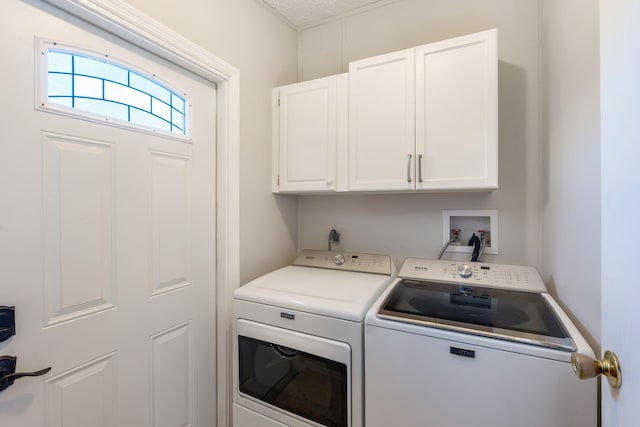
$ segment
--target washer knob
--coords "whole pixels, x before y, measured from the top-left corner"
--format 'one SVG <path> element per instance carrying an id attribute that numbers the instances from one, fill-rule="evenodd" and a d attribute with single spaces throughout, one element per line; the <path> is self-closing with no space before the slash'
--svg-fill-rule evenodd
<path id="1" fill-rule="evenodd" d="M 461 264 L 460 266 L 459 264 L 457 271 L 459 276 L 463 278 L 468 278 L 472 276 L 473 270 L 472 272 L 472 267 L 468 264 Z"/>
<path id="2" fill-rule="evenodd" d="M 335 264 L 339 266 L 344 264 L 345 262 L 345 258 L 343 254 L 338 254 L 334 256 L 334 258 Z"/>

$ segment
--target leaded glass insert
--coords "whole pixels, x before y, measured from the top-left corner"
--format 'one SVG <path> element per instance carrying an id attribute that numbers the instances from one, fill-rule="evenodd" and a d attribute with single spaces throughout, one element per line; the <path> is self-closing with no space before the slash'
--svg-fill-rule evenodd
<path id="1" fill-rule="evenodd" d="M 185 116 L 185 98 L 158 82 L 137 72 L 105 60 L 81 54 L 58 50 L 48 49 L 47 54 L 48 73 L 47 84 L 48 101 L 53 104 L 160 130 L 176 134 L 186 135 Z"/>

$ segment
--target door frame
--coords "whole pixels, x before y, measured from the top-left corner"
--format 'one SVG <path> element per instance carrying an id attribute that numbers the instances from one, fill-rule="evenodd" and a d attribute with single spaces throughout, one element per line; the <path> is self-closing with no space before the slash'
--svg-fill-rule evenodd
<path id="1" fill-rule="evenodd" d="M 239 285 L 239 73 L 237 69 L 214 55 L 210 52 L 120 0 L 40 0 L 82 19 L 93 25 L 157 56 L 181 67 L 217 85 L 216 128 L 216 271 L 216 330 L 217 426 L 228 426 L 230 418 L 231 375 L 230 362 L 231 338 L 230 334 L 231 316 L 230 303 L 233 292 Z"/>

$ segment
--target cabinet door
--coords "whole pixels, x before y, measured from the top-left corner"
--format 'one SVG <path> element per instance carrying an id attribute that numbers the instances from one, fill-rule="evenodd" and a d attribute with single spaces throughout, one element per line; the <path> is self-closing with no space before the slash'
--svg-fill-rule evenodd
<path id="1" fill-rule="evenodd" d="M 495 189 L 498 185 L 498 135 L 497 122 L 498 84 L 497 29 L 430 44 L 416 48 L 416 151 L 418 164 L 417 189 Z"/>
<path id="2" fill-rule="evenodd" d="M 349 63 L 349 190 L 403 190 L 415 188 L 415 114 L 414 49 L 409 49 Z"/>
<path id="3" fill-rule="evenodd" d="M 346 128 L 346 89 L 348 76 L 344 74 L 287 86 L 275 89 L 274 122 L 274 192 L 301 192 L 336 191 L 337 152 L 338 146 L 346 146 L 347 133 Z"/>

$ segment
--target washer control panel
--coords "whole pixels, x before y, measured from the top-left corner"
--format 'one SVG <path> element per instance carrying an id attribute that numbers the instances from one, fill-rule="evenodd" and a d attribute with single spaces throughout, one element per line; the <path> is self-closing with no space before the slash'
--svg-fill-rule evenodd
<path id="1" fill-rule="evenodd" d="M 546 292 L 546 288 L 537 270 L 533 267 L 475 262 L 466 262 L 442 260 L 407 258 L 401 268 L 399 276 L 405 278 L 461 283 L 480 286 L 541 292 Z"/>
<path id="2" fill-rule="evenodd" d="M 369 254 L 327 251 L 303 250 L 298 255 L 292 265 L 311 267 L 360 272 L 389 275 L 395 275 L 395 268 L 391 260 L 390 256 L 384 255 Z"/>

